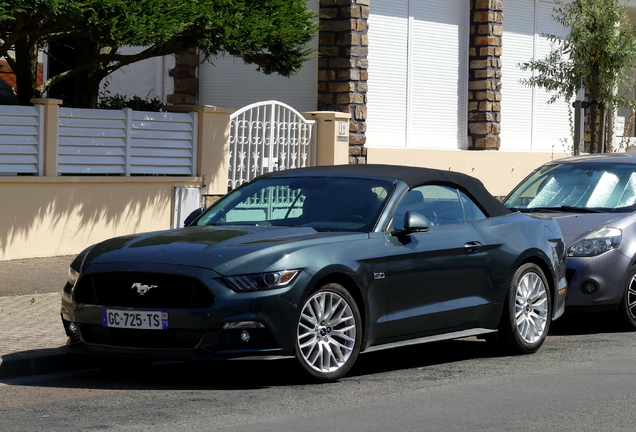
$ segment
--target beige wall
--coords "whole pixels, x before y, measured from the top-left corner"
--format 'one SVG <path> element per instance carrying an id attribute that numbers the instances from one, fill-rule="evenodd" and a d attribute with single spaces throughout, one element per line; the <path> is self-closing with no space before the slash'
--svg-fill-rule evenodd
<path id="1" fill-rule="evenodd" d="M 170 229 L 173 212 L 173 191 L 175 186 L 201 186 L 200 177 L 181 178 L 169 177 L 31 177 L 13 176 L 0 178 L 0 260 L 75 254 L 90 245 L 110 237 L 148 231 Z"/>
<path id="2" fill-rule="evenodd" d="M 214 107 L 174 107 L 174 110 L 199 112 L 197 177 L 174 177 L 58 176 L 55 164 L 56 135 L 54 122 L 45 140 L 45 176 L 0 176 L 0 260 L 75 254 L 91 244 L 116 236 L 149 231 L 169 229 L 172 223 L 174 186 L 201 187 L 204 195 L 223 195 L 227 189 L 227 163 L 230 109 Z M 506 195 L 513 187 L 536 167 L 547 161 L 567 156 L 562 154 L 485 151 L 459 151 L 367 148 L 367 163 L 397 164 L 428 167 L 462 172 L 479 178 L 494 196 Z M 319 164 L 347 164 L 348 150 L 346 123 L 343 130 L 338 126 L 349 118 L 348 114 L 311 112 L 304 115 L 317 121 Z M 58 100 L 36 100 L 48 103 L 51 112 L 46 117 L 54 117 Z"/>
<path id="3" fill-rule="evenodd" d="M 44 176 L 0 176 L 0 260 L 5 260 L 75 254 L 92 244 L 116 236 L 142 232 L 170 229 L 174 212 L 174 186 L 200 187 L 207 204 L 227 192 L 230 119 L 233 109 L 210 106 L 172 106 L 171 111 L 189 112 L 194 111 L 198 113 L 196 177 L 145 176 L 141 177 L 97 176 L 57 176 L 57 139 L 58 107 L 62 100 L 55 99 L 32 99 L 33 103 L 45 105 L 43 146 Z M 334 126 L 348 119 L 349 114 L 312 112 L 306 114 L 317 119 L 319 135 L 319 154 L 323 164 L 347 162 L 348 150 L 346 123 L 344 132 Z"/>
<path id="4" fill-rule="evenodd" d="M 565 153 L 543 153 L 457 150 L 393 149 L 367 148 L 367 163 L 392 164 L 411 166 L 416 166 L 461 172 L 480 179 L 492 195 L 499 196 L 506 196 L 513 187 L 539 166 L 548 161 L 569 156 Z"/>

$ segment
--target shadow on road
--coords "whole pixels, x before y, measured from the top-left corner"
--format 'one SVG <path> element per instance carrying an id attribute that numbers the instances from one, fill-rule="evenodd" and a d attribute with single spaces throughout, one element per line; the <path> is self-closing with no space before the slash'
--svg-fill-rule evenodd
<path id="1" fill-rule="evenodd" d="M 552 323 L 549 335 L 569 336 L 592 334 L 625 332 L 619 323 L 615 311 L 608 312 L 584 313 L 565 316 Z"/>
<path id="2" fill-rule="evenodd" d="M 192 363 L 172 362 L 155 362 L 152 366 L 135 365 L 131 362 L 104 370 L 92 368 L 69 375 L 19 379 L 13 380 L 12 385 L 19 385 L 70 388 L 83 388 L 129 390 L 246 390 L 285 386 L 315 386 L 297 370 L 294 360 L 238 360 L 234 361 Z M 474 338 L 466 338 L 411 346 L 361 354 L 349 374 L 341 381 L 390 372 L 449 364 L 468 360 L 507 357 L 509 353 L 488 342 Z M 582 315 L 566 316 L 552 323 L 549 335 L 557 338 L 570 337 L 576 340 L 580 336 L 623 332 L 612 313 L 596 313 Z"/>
<path id="3" fill-rule="evenodd" d="M 90 369 L 63 376 L 53 375 L 12 380 L 12 385 L 71 388 L 83 388 L 129 390 L 246 390 L 293 385 L 298 386 L 312 386 L 316 385 L 307 380 L 297 369 L 293 360 L 258 361 L 246 360 L 237 361 L 194 363 L 170 362 L 157 362 L 150 366 L 113 369 L 108 370 Z M 381 351 L 361 355 L 347 377 L 357 377 L 412 368 L 418 368 L 483 357 L 490 357 L 499 355 L 486 342 L 473 339 L 463 339 Z"/>
<path id="4" fill-rule="evenodd" d="M 455 362 L 478 358 L 486 358 L 503 356 L 508 355 L 495 346 L 475 338 L 438 342 L 384 350 L 360 355 L 349 376 L 367 375 L 414 368 L 418 368 Z"/>

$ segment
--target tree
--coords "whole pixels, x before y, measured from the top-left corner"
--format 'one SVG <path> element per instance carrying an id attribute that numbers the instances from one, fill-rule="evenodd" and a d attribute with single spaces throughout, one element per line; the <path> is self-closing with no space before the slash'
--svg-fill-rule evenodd
<path id="1" fill-rule="evenodd" d="M 60 81 L 75 77 L 75 95 L 72 105 L 76 107 L 95 107 L 101 80 L 122 67 L 141 60 L 196 48 L 208 59 L 227 54 L 241 58 L 266 74 L 276 73 L 286 76 L 294 75 L 314 53 L 307 45 L 316 34 L 315 14 L 307 9 L 306 0 L 26 0 L 0 0 L 0 56 L 5 58 L 17 76 L 18 98 L 20 104 L 28 104 L 31 97 L 37 97 Z M 74 51 L 74 60 L 65 71 L 50 77 L 41 85 L 36 85 L 38 51 L 45 51 L 54 44 L 66 44 Z M 141 52 L 134 54 L 123 54 L 120 49 L 124 46 L 144 47 Z"/>
<path id="2" fill-rule="evenodd" d="M 563 97 L 569 103 L 581 89 L 585 89 L 589 100 L 587 104 L 590 117 L 591 147 L 589 152 L 605 152 L 604 140 L 607 108 L 628 107 L 636 107 L 635 101 L 627 98 L 619 89 L 634 85 L 633 65 L 636 60 L 636 27 L 629 22 L 626 6 L 619 4 L 618 0 L 574 0 L 570 2 L 556 0 L 553 17 L 555 21 L 570 29 L 569 34 L 565 37 L 549 34 L 543 35 L 553 44 L 551 52 L 543 59 L 526 62 L 519 65 L 522 70 L 532 70 L 535 75 L 522 81 L 525 85 L 541 87 L 555 94 L 547 103 L 553 103 L 556 99 Z M 578 153 L 578 143 L 574 143 L 574 153 Z M 611 137 L 611 131 L 607 134 Z"/>

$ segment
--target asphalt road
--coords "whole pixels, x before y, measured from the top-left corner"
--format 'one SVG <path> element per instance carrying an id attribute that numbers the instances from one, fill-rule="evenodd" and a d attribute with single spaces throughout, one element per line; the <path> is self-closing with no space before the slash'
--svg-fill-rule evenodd
<path id="1" fill-rule="evenodd" d="M 58 257 L 36 258 L 4 261 L 0 261 L 0 296 L 4 296 L 30 294 L 60 292 L 68 278 L 68 268 L 74 257 L 75 256 L 56 256 Z"/>
<path id="2" fill-rule="evenodd" d="M 193 365 L 176 363 L 157 364 L 140 371 L 129 369 L 110 372 L 95 370 L 0 381 L 0 431 L 83 431 L 88 430 L 143 431 L 205 430 L 224 431 L 525 431 L 636 431 L 636 333 L 623 333 L 607 322 L 606 315 L 572 318 L 556 323 L 545 345 L 536 355 L 508 356 L 494 352 L 486 342 L 470 339 L 417 346 L 362 355 L 348 376 L 336 383 L 317 385 L 308 384 L 294 372 L 290 362 L 237 362 Z"/>

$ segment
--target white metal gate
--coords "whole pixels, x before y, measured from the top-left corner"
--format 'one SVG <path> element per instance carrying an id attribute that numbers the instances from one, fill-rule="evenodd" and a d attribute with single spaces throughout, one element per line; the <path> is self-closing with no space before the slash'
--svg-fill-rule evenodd
<path id="1" fill-rule="evenodd" d="M 229 189 L 233 189 L 261 174 L 286 169 L 312 166 L 316 164 L 316 144 L 314 128 L 315 121 L 305 119 L 298 111 L 283 103 L 275 101 L 266 101 L 249 105 L 233 113 L 230 119 L 229 162 L 228 183 Z"/>

